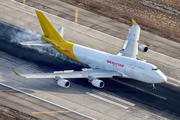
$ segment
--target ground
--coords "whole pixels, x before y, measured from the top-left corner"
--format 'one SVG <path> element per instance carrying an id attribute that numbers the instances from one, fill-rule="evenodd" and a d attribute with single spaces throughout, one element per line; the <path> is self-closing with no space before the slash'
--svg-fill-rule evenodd
<path id="1" fill-rule="evenodd" d="M 180 11 L 180 6 L 179 8 L 180 1 L 178 0 L 126 0 L 60 0 L 77 6 L 97 13 L 128 24 L 131 24 L 130 19 L 133 18 L 141 27 L 143 29 L 159 35 L 169 39 L 176 40 L 174 41 L 180 42 L 180 27 L 179 23 L 180 21 L 179 17 Z M 35 120 L 37 119 L 28 115 L 18 111 L 2 105 L 0 105 L 0 120 L 22 120 L 26 119 L 31 120 Z"/>
<path id="2" fill-rule="evenodd" d="M 5 106 L 0 104 L 0 120 L 39 120 L 37 118 L 33 117 L 22 112 L 20 112 L 11 108 Z"/>
<path id="3" fill-rule="evenodd" d="M 84 9 L 86 9 L 97 13 L 111 18 L 128 24 L 131 24 L 130 20 L 133 18 L 141 27 L 143 29 L 159 35 L 166 38 L 179 42 L 180 42 L 180 24 L 179 26 L 180 18 L 179 20 L 180 9 L 179 4 L 180 6 L 180 1 L 178 0 L 60 0 L 74 5 L 75 5 Z"/>

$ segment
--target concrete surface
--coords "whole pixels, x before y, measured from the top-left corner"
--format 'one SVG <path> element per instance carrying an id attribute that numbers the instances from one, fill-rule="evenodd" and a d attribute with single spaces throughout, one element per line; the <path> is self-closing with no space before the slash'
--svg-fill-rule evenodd
<path id="1" fill-rule="evenodd" d="M 131 106 L 126 110 L 115 105 L 88 95 L 86 92 L 89 92 L 99 96 L 99 93 L 93 93 L 92 89 L 95 89 L 84 79 L 72 79 L 72 84 L 69 89 L 65 89 L 58 86 L 50 79 L 26 79 L 15 76 L 12 72 L 13 69 L 24 73 L 47 72 L 57 70 L 56 64 L 50 61 L 54 59 L 46 55 L 46 59 L 51 64 L 41 64 L 42 59 L 37 62 L 29 62 L 33 58 L 41 58 L 40 53 L 35 55 L 35 51 L 21 53 L 24 48 L 19 49 L 19 46 L 13 47 L 13 56 L 9 55 L 3 52 L 5 50 L 10 51 L 5 47 L 2 52 L 0 65 L 1 77 L 0 81 L 4 83 L 20 89 L 42 98 L 67 107 L 71 109 L 92 117 L 96 119 L 169 119 L 177 119 L 179 116 L 179 86 L 180 84 L 178 80 L 173 81 L 173 78 L 179 79 L 179 60 L 151 51 L 145 54 L 140 52 L 139 57 L 144 58 L 150 62 L 158 66 L 166 75 L 170 76 L 168 80 L 171 84 L 167 83 L 157 85 L 157 90 L 153 92 L 149 91 L 150 85 L 142 83 L 132 80 L 115 78 L 111 79 L 102 79 L 105 81 L 106 85 L 104 89 L 100 90 L 100 92 L 105 93 L 135 104 L 135 106 Z M 56 28 L 59 24 L 65 27 L 65 39 L 76 43 L 100 50 L 114 54 L 118 52 L 123 41 L 119 39 L 80 25 L 52 15 L 45 13 L 47 17 Z M 26 29 L 30 29 L 42 34 L 41 28 L 35 15 L 34 9 L 12 1 L 3 1 L 1 0 L 0 5 L 2 11 L 0 11 L 0 20 L 2 24 L 6 23 L 14 27 Z M 64 68 L 68 63 L 60 59 L 58 64 L 60 69 Z M 14 37 L 5 38 L 8 36 L 3 36 L 3 39 L 7 39 L 13 41 Z M 102 97 L 108 99 L 109 99 L 117 103 L 117 100 L 110 98 Z M 22 35 L 22 41 L 27 41 Z M 119 104 L 128 105 L 121 101 Z M 15 58 L 14 56 L 22 56 L 19 58 Z M 28 61 L 24 60 L 24 57 L 29 59 Z M 68 66 L 67 68 L 72 68 L 75 66 Z M 65 4 L 63 6 L 65 7 L 70 6 Z M 126 25 L 122 25 L 122 27 L 126 27 Z M 152 39 L 154 36 L 151 36 Z"/>
<path id="2" fill-rule="evenodd" d="M 32 97 L 20 92 L 15 90 L 8 87 L 6 87 L 2 85 L 0 85 L 0 100 L 1 104 L 8 106 L 12 108 L 16 108 L 16 110 L 21 111 L 30 115 L 32 115 L 37 118 L 45 120 L 56 120 L 60 119 L 69 120 L 89 120 L 89 119 L 83 116 L 77 114 L 73 112 L 51 104 L 43 101 L 39 99 L 35 98 Z"/>
<path id="3" fill-rule="evenodd" d="M 37 1 L 32 0 L 28 0 L 25 4 L 33 7 L 47 12 L 53 14 L 71 21 L 74 21 L 75 9 L 78 9 L 78 24 L 80 24 L 96 30 L 113 36 L 125 40 L 128 33 L 130 26 L 111 19 L 109 18 L 104 17 L 94 13 L 78 8 L 78 7 L 67 4 L 58 0 L 50 0 L 52 1 L 46 0 L 35 0 Z M 151 49 L 157 52 L 159 52 L 165 54 L 174 58 L 180 59 L 180 52 L 179 54 L 180 48 L 180 44 L 177 43 L 164 38 L 153 34 L 152 33 L 141 30 L 140 43 L 145 44 Z M 22 0 L 15 0 L 21 2 L 22 4 Z M 136 21 L 137 23 L 139 22 L 137 21 Z"/>

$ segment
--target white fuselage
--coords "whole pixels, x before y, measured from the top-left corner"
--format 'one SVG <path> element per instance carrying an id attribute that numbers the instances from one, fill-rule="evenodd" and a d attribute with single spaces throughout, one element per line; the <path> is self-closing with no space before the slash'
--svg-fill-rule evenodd
<path id="1" fill-rule="evenodd" d="M 114 55 L 100 51 L 75 44 L 74 46 L 73 44 L 73 52 L 77 59 L 82 63 L 88 65 L 92 68 L 96 69 L 100 69 L 116 71 L 122 73 L 124 78 L 125 77 L 135 79 L 143 82 L 150 83 L 161 83 L 166 81 L 167 79 L 165 75 L 153 65 L 142 61 L 137 60 L 127 57 L 122 56 Z M 155 69 L 157 70 L 154 70 Z"/>

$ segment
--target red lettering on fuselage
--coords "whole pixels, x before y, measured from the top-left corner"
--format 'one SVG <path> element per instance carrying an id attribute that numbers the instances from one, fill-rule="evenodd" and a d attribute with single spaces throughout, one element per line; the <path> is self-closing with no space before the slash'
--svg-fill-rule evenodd
<path id="1" fill-rule="evenodd" d="M 68 50 L 64 49 L 63 51 L 68 53 L 71 54 L 73 54 Z"/>
<path id="2" fill-rule="evenodd" d="M 107 63 L 111 63 L 111 61 L 107 60 Z"/>
<path id="3" fill-rule="evenodd" d="M 109 60 L 107 60 L 107 63 L 109 63 L 116 67 L 119 66 L 119 67 L 123 67 L 125 66 L 119 63 L 113 62 Z"/>

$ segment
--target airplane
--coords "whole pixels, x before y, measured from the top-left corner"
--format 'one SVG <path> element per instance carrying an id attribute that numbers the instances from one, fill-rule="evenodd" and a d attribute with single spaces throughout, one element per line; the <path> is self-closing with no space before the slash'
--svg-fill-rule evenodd
<path id="1" fill-rule="evenodd" d="M 142 52 L 148 52 L 148 47 L 142 44 L 138 43 L 140 34 L 140 27 L 132 18 L 132 25 L 127 36 L 122 45 L 120 50 L 117 55 L 113 55 L 108 53 L 97 50 L 83 46 L 67 41 L 63 40 L 64 28 L 65 27 L 59 26 L 56 31 L 54 28 L 44 15 L 42 12 L 35 10 L 44 35 L 41 36 L 42 41 L 23 42 L 20 44 L 24 45 L 47 46 L 52 47 L 61 53 L 77 62 L 84 64 L 89 66 L 91 68 L 85 68 L 80 71 L 54 71 L 54 73 L 46 73 L 24 74 L 20 74 L 14 71 L 15 74 L 26 78 L 54 78 L 55 82 L 60 86 L 66 88 L 70 87 L 70 83 L 66 78 L 87 78 L 90 83 L 94 86 L 99 88 L 103 88 L 106 83 L 98 78 L 111 78 L 114 76 L 118 76 L 124 78 L 128 78 L 140 81 L 146 83 L 152 84 L 151 90 L 155 90 L 155 84 L 162 83 L 167 81 L 167 77 L 154 65 L 147 62 L 137 57 L 138 53 L 138 50 Z"/>

